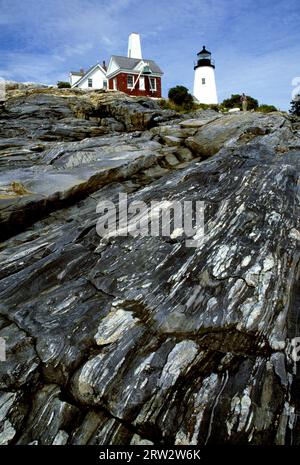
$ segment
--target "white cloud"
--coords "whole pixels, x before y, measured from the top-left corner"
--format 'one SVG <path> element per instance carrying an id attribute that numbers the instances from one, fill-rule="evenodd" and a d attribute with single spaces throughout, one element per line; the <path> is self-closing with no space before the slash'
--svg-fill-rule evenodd
<path id="1" fill-rule="evenodd" d="M 6 56 L 2 57 L 2 62 L 0 66 L 0 74 L 7 80 L 13 80 L 27 82 L 27 81 L 48 84 L 54 84 L 59 80 L 66 80 L 66 73 L 61 68 L 61 64 L 58 59 L 54 56 L 35 55 L 19 53 L 13 53 Z"/>

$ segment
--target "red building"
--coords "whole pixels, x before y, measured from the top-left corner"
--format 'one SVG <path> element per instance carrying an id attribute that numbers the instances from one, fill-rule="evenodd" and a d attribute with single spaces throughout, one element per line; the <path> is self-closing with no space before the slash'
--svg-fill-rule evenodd
<path id="1" fill-rule="evenodd" d="M 159 66 L 152 60 L 148 60 L 140 58 L 134 58 L 119 56 L 112 56 L 110 60 L 107 72 L 108 88 L 112 90 L 118 90 L 133 96 L 147 96 L 155 98 L 161 98 L 162 94 L 162 89 L 161 80 L 163 73 Z"/>
<path id="2" fill-rule="evenodd" d="M 127 56 L 120 56 L 112 55 L 107 69 L 104 61 L 102 66 L 98 63 L 92 67 L 86 72 L 83 71 L 70 73 L 70 82 L 72 87 L 78 87 L 84 89 L 101 89 L 118 90 L 133 96 L 146 96 L 154 98 L 162 98 L 162 87 L 161 80 L 163 73 L 155 61 L 142 58 L 142 52 L 140 38 L 139 34 L 134 32 L 129 35 Z"/>

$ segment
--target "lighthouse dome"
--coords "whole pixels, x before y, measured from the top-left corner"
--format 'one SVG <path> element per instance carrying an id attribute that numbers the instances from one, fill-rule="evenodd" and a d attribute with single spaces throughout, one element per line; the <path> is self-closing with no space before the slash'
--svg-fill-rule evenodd
<path id="1" fill-rule="evenodd" d="M 215 68 L 214 60 L 212 60 L 211 56 L 211 52 L 206 49 L 205 45 L 204 45 L 202 50 L 197 54 L 197 61 L 195 64 L 194 69 L 196 69 L 198 67 L 209 66 Z"/>
<path id="2" fill-rule="evenodd" d="M 211 51 L 210 53 L 207 49 L 206 51 L 206 46 L 204 45 L 202 50 L 196 55 L 200 56 L 204 56 L 203 55 L 207 56 L 207 55 L 211 56 Z"/>

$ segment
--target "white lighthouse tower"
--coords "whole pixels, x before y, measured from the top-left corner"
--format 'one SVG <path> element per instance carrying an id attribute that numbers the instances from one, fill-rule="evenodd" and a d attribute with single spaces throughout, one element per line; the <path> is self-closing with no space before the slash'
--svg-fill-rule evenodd
<path id="1" fill-rule="evenodd" d="M 194 67 L 195 72 L 194 81 L 194 87 L 193 94 L 196 99 L 201 103 L 208 104 L 217 104 L 218 102 L 215 77 L 215 67 L 214 62 L 211 58 L 211 54 L 203 45 L 203 49 L 197 54 L 198 60 Z"/>

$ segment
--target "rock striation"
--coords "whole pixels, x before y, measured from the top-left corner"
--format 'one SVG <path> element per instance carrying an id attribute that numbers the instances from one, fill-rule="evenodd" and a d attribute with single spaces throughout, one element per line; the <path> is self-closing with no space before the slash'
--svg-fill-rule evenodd
<path id="1" fill-rule="evenodd" d="M 299 212 L 300 133 L 298 127 L 283 113 L 253 113 L 222 115 L 208 110 L 185 116 L 162 110 L 154 101 L 112 93 L 33 89 L 12 91 L 0 115 L 0 220 L 1 224 L 0 273 L 0 337 L 6 340 L 6 361 L 0 362 L 0 444 L 169 444 L 188 445 L 221 444 L 300 444 L 299 402 L 300 372 L 292 349 L 299 332 L 300 269 L 299 265 L 300 237 Z M 129 201 L 158 201 L 161 205 L 176 200 L 202 200 L 205 206 L 205 233 L 195 248 L 186 247 L 185 237 L 119 236 L 101 239 L 96 232 L 98 202 L 108 199 L 117 203 L 120 193 L 127 194 Z"/>

